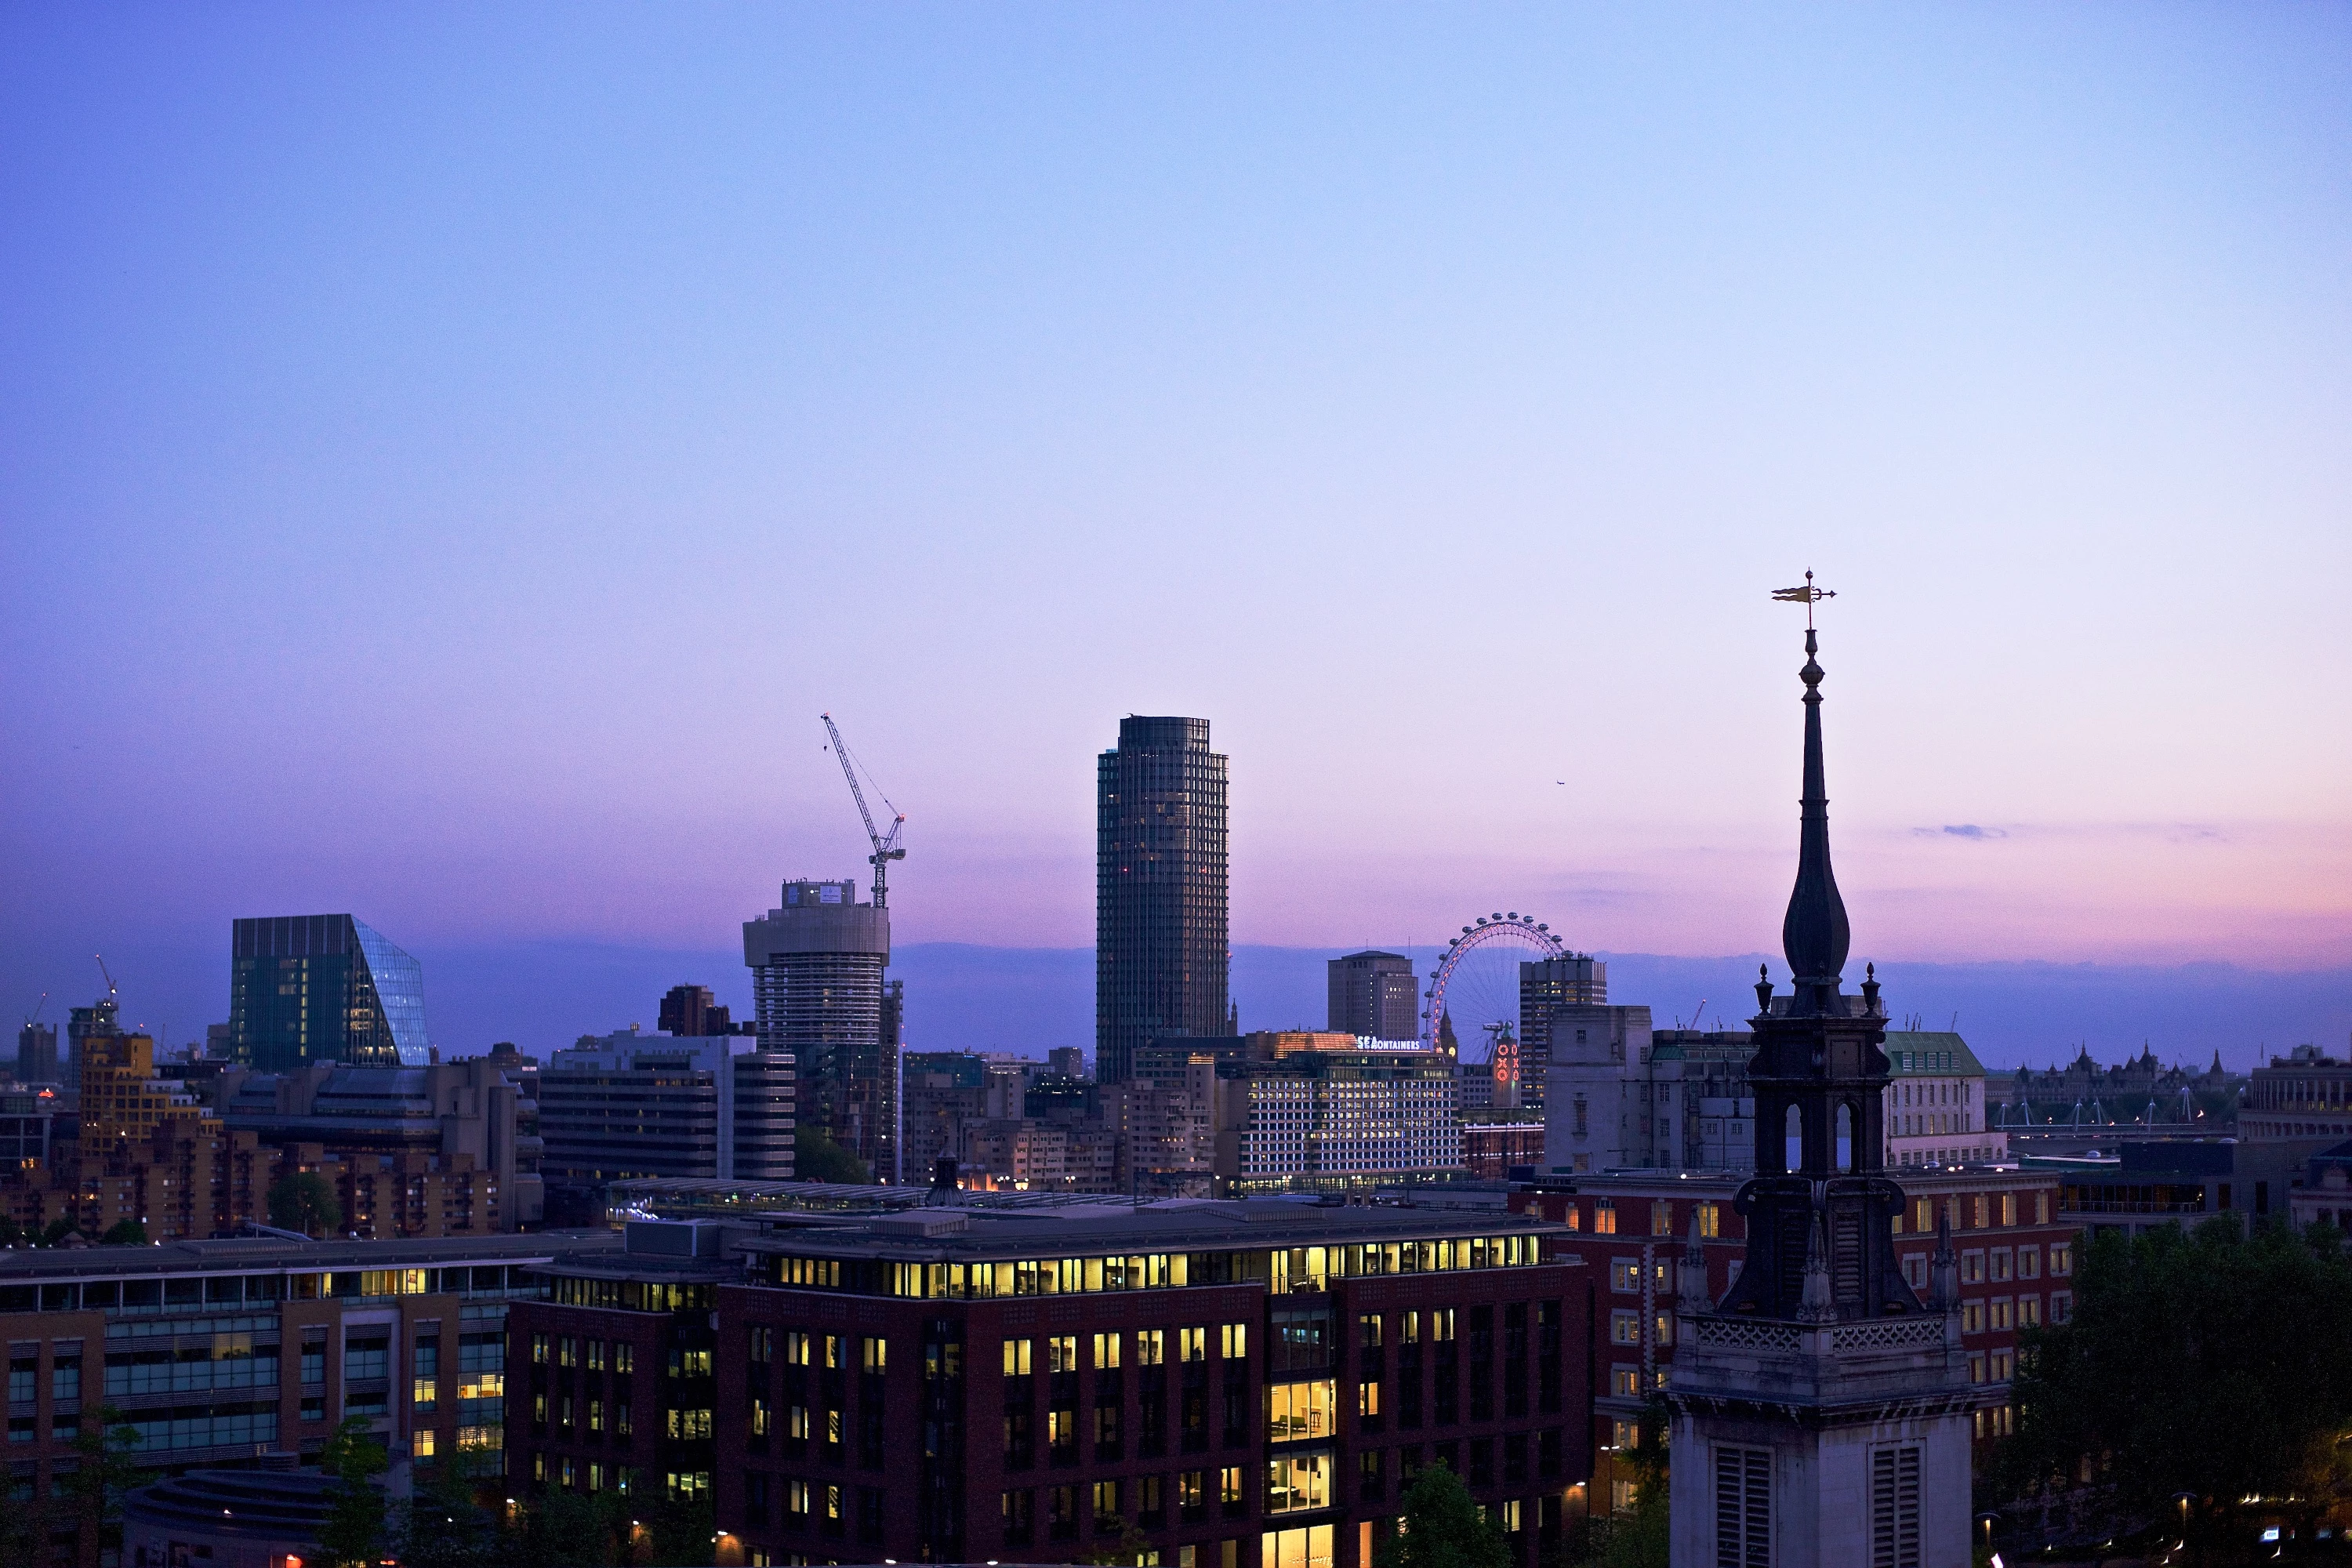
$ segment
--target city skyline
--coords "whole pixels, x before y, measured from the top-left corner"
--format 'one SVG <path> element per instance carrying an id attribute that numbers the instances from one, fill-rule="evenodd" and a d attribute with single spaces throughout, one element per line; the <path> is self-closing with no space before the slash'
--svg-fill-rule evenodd
<path id="1" fill-rule="evenodd" d="M 358 16 L 5 18 L 19 244 L 0 259 L 9 686 L 0 980 L 21 1012 L 87 988 L 88 952 L 193 952 L 256 910 L 348 909 L 430 956 L 536 943 L 710 949 L 784 879 L 855 877 L 866 851 L 814 716 L 830 708 L 908 815 L 898 940 L 1076 949 L 1092 933 L 1087 760 L 1123 713 L 1200 713 L 1233 758 L 1231 934 L 1243 946 L 1424 948 L 1476 910 L 1538 908 L 1579 949 L 1694 956 L 1748 951 L 1778 909 L 1798 788 L 1780 749 L 1786 616 L 1763 596 L 1810 566 L 1838 590 L 1839 699 L 1869 747 L 1832 745 L 1846 895 L 1885 964 L 2027 960 L 2326 973 L 2352 967 L 2349 657 L 2328 595 L 2347 563 L 2346 190 L 2341 16 L 1986 12 L 1672 23 L 1586 12 L 1369 22 L 1336 54 L 1310 17 L 929 17 L 921 47 L 877 17 L 579 18 L 563 30 L 496 15 L 397 33 Z M 175 1031 L 226 1017 L 226 988 L 169 1003 Z"/>

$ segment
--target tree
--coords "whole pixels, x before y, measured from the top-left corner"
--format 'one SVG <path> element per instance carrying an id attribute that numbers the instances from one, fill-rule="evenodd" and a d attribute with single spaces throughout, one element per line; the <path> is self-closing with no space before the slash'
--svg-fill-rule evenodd
<path id="1" fill-rule="evenodd" d="M 692 1568 L 711 1563 L 714 1558 L 715 1507 L 707 1497 L 699 1501 L 673 1500 L 657 1506 L 651 1518 L 651 1553 L 642 1559 L 651 1568 Z"/>
<path id="2" fill-rule="evenodd" d="M 316 1172 L 297 1172 L 283 1177 L 269 1188 L 267 1199 L 271 1226 L 313 1237 L 331 1235 L 341 1229 L 342 1217 L 335 1189 L 323 1174 Z"/>
<path id="3" fill-rule="evenodd" d="M 75 1468 L 57 1480 L 57 1489 L 66 1497 L 71 1516 L 77 1519 L 86 1536 L 95 1533 L 101 1552 L 121 1550 L 123 1498 L 141 1482 L 141 1468 L 133 1457 L 141 1440 L 136 1428 L 129 1424 L 122 1411 L 110 1405 L 100 1407 L 79 1429 L 72 1444 L 79 1461 Z"/>
<path id="4" fill-rule="evenodd" d="M 865 1184 L 871 1180 L 866 1165 L 849 1151 L 836 1142 L 823 1128 L 803 1121 L 795 1130 L 795 1173 L 801 1179 L 829 1183 Z"/>
<path id="5" fill-rule="evenodd" d="M 2172 1225 L 2130 1236 L 2105 1231 L 2084 1247 L 2075 1280 L 2075 1314 L 2067 1323 L 2023 1331 L 2013 1391 L 2017 1431 L 1998 1450 L 1991 1485 L 2000 1500 L 2095 1479 L 2121 1512 L 2149 1517 L 2183 1491 L 2225 1507 L 2242 1496 L 2331 1495 L 2344 1486 L 2336 1439 L 2352 1422 L 2352 1336 L 2296 1331 L 2295 1326 L 2352 1321 L 2352 1266 L 2333 1226 L 2316 1226 L 2303 1236 L 2273 1224 L 2243 1228 L 2236 1216 L 2215 1216 L 2188 1233 Z"/>
<path id="6" fill-rule="evenodd" d="M 404 1568 L 489 1568 L 500 1556 L 496 1521 L 478 1504 L 472 1457 L 462 1451 L 436 1464 L 418 1466 L 416 1489 L 403 1507 L 398 1557 Z"/>
<path id="7" fill-rule="evenodd" d="M 61 1217 L 51 1222 L 41 1234 L 40 1245 L 53 1247 L 61 1244 L 67 1237 L 76 1235 L 77 1226 L 71 1217 Z"/>
<path id="8" fill-rule="evenodd" d="M 1590 1521 L 1586 1532 L 1584 1553 L 1579 1560 L 1591 1568 L 1668 1568 L 1671 1533 L 1669 1458 L 1664 1441 L 1671 1416 L 1662 1399 L 1654 1396 L 1643 1410 L 1633 1447 L 1619 1453 L 1618 1465 L 1633 1472 L 1633 1500 L 1632 1508 Z"/>
<path id="9" fill-rule="evenodd" d="M 387 1504 L 373 1479 L 388 1468 L 388 1455 L 370 1434 L 365 1418 L 352 1415 L 342 1422 L 321 1452 L 320 1468 L 337 1478 L 329 1517 L 317 1536 L 326 1568 L 370 1568 L 382 1558 L 386 1542 Z"/>
<path id="10" fill-rule="evenodd" d="M 1403 1495 L 1399 1532 L 1381 1544 L 1376 1555 L 1377 1568 L 1509 1568 L 1513 1555 L 1497 1525 L 1483 1516 L 1467 1489 L 1450 1468 L 1441 1464 L 1422 1468 Z"/>
<path id="11" fill-rule="evenodd" d="M 617 1544 L 625 1538 L 627 1521 L 620 1513 L 613 1492 L 601 1492 L 591 1498 L 560 1490 L 547 1491 L 510 1521 L 503 1559 L 522 1568 L 599 1568 L 616 1560 Z"/>
<path id="12" fill-rule="evenodd" d="M 100 1238 L 100 1245 L 116 1246 L 146 1246 L 150 1238 L 142 1222 L 125 1218 L 110 1227 Z"/>
<path id="13" fill-rule="evenodd" d="M 14 1216 L 5 1213 L 0 1213 L 0 1247 L 13 1247 L 25 1243 L 25 1233 Z"/>

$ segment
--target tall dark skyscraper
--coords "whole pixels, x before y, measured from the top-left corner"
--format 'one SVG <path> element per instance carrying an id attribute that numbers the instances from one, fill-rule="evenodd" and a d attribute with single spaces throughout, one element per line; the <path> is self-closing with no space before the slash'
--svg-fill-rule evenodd
<path id="1" fill-rule="evenodd" d="M 1135 1054 L 1156 1037 L 1224 1035 L 1229 1029 L 1228 828 L 1227 758 L 1209 749 L 1210 722 L 1204 719 L 1129 716 L 1121 721 L 1118 747 L 1099 754 L 1097 774 L 1097 1072 L 1105 1085 L 1129 1079 Z"/>
<path id="2" fill-rule="evenodd" d="M 27 1084 L 59 1082 L 58 1033 L 55 1026 L 28 1021 L 19 1030 L 16 1072 L 19 1080 Z"/>
<path id="3" fill-rule="evenodd" d="M 233 923 L 230 1053 L 236 1062 L 261 1071 L 282 1072 L 328 1059 L 348 1066 L 425 1066 L 430 1058 L 420 965 L 414 957 L 348 914 L 236 920 Z"/>
<path id="4" fill-rule="evenodd" d="M 1411 1040 L 1419 1035 L 1419 981 L 1411 960 L 1400 954 L 1369 950 L 1328 961 L 1328 1028 L 1333 1031 L 1391 1040 Z"/>

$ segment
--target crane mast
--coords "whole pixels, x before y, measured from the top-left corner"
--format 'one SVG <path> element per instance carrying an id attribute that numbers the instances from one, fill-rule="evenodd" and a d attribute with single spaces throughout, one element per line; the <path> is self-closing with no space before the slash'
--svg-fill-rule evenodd
<path id="1" fill-rule="evenodd" d="M 843 742 L 837 727 L 828 712 L 820 715 L 832 742 L 830 747 L 841 766 L 872 847 L 869 863 L 874 867 L 873 904 L 877 909 L 887 908 L 887 868 L 889 861 L 906 858 L 906 850 L 895 843 L 906 819 L 904 813 L 897 813 L 887 796 L 882 796 L 886 808 L 895 813 L 887 834 L 878 831 L 858 780 L 856 768 Z"/>

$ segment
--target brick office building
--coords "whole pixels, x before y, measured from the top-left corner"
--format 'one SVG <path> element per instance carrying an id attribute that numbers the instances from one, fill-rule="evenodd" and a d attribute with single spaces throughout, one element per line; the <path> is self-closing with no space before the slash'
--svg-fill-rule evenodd
<path id="1" fill-rule="evenodd" d="M 1696 1220 L 1707 1260 L 1707 1292 L 1717 1301 L 1727 1294 L 1744 1262 L 1747 1232 L 1732 1201 L 1746 1177 L 1732 1173 L 1634 1171 L 1578 1177 L 1571 1189 L 1513 1191 L 1510 1208 L 1558 1222 L 1572 1234 L 1558 1246 L 1582 1258 L 1593 1284 L 1595 1353 L 1592 1445 L 1597 1455 L 1595 1506 L 1628 1504 L 1630 1481 L 1616 1471 L 1609 1456 L 1633 1445 L 1644 1404 L 1670 1377 L 1683 1253 Z M 2071 1313 L 2075 1224 L 2059 1210 L 2057 1175 L 2002 1166 L 1908 1168 L 1899 1177 L 1906 1200 L 1895 1246 L 1906 1279 L 1923 1294 L 1930 1288 L 1937 1207 L 1950 1224 L 1958 1268 L 1962 1339 L 1971 1382 L 1982 1387 L 1973 1429 L 1980 1448 L 2011 1428 L 2007 1394 L 2021 1325 L 2064 1321 Z"/>
<path id="2" fill-rule="evenodd" d="M 721 1238 L 744 1233 L 714 1223 L 638 1222 L 627 1225 L 624 1247 L 560 1254 L 544 1271 L 542 1295 L 510 1318 L 509 1360 L 517 1372 L 509 1410 L 509 1476 L 533 1488 L 701 1502 L 709 1500 L 715 1461 L 716 1355 L 715 1307 L 719 1288 L 743 1279 L 741 1258 L 722 1256 Z"/>
<path id="3" fill-rule="evenodd" d="M 1067 1563 L 1115 1552 L 1183 1568 L 1366 1568 L 1418 1466 L 1448 1463 L 1503 1524 L 1525 1564 L 1558 1532 L 1588 1471 L 1585 1282 L 1577 1265 L 1542 1256 L 1565 1233 L 1531 1216 L 1368 1210 L 1265 1201 L 1013 1213 L 940 1207 L 748 1236 L 731 1230 L 725 1261 L 647 1258 L 632 1284 L 709 1283 L 717 1300 L 712 1344 L 687 1342 L 714 1316 L 645 1298 L 632 1309 L 608 1268 L 552 1264 L 552 1299 L 516 1311 L 515 1354 L 535 1357 L 535 1337 L 632 1343 L 641 1370 L 659 1341 L 661 1388 L 638 1394 L 627 1447 L 610 1430 L 591 1435 L 580 1404 L 568 1432 L 510 1416 L 511 1473 L 533 1486 L 620 1486 L 714 1500 L 723 1561 L 765 1563 L 934 1560 Z M 638 1246 L 685 1226 L 633 1226 Z M 567 1386 L 558 1367 L 545 1380 L 552 1399 Z M 587 1399 L 584 1367 L 570 1397 Z"/>
<path id="4" fill-rule="evenodd" d="M 57 1483 L 80 1459 L 73 1445 L 105 1405 L 118 1406 L 138 1435 L 134 1456 L 142 1468 L 167 1473 L 251 1467 L 268 1451 L 313 1458 L 341 1419 L 360 1415 L 392 1454 L 394 1490 L 406 1490 L 415 1461 L 431 1462 L 467 1446 L 495 1449 L 504 1436 L 506 1321 L 511 1297 L 541 1289 L 533 1268 L 561 1247 L 610 1247 L 610 1234 L 373 1242 L 243 1239 L 0 1252 L 0 1325 L 8 1347 L 8 1506 L 46 1510 L 50 1529 L 38 1565 L 98 1563 L 99 1538 L 74 1518 Z"/>

